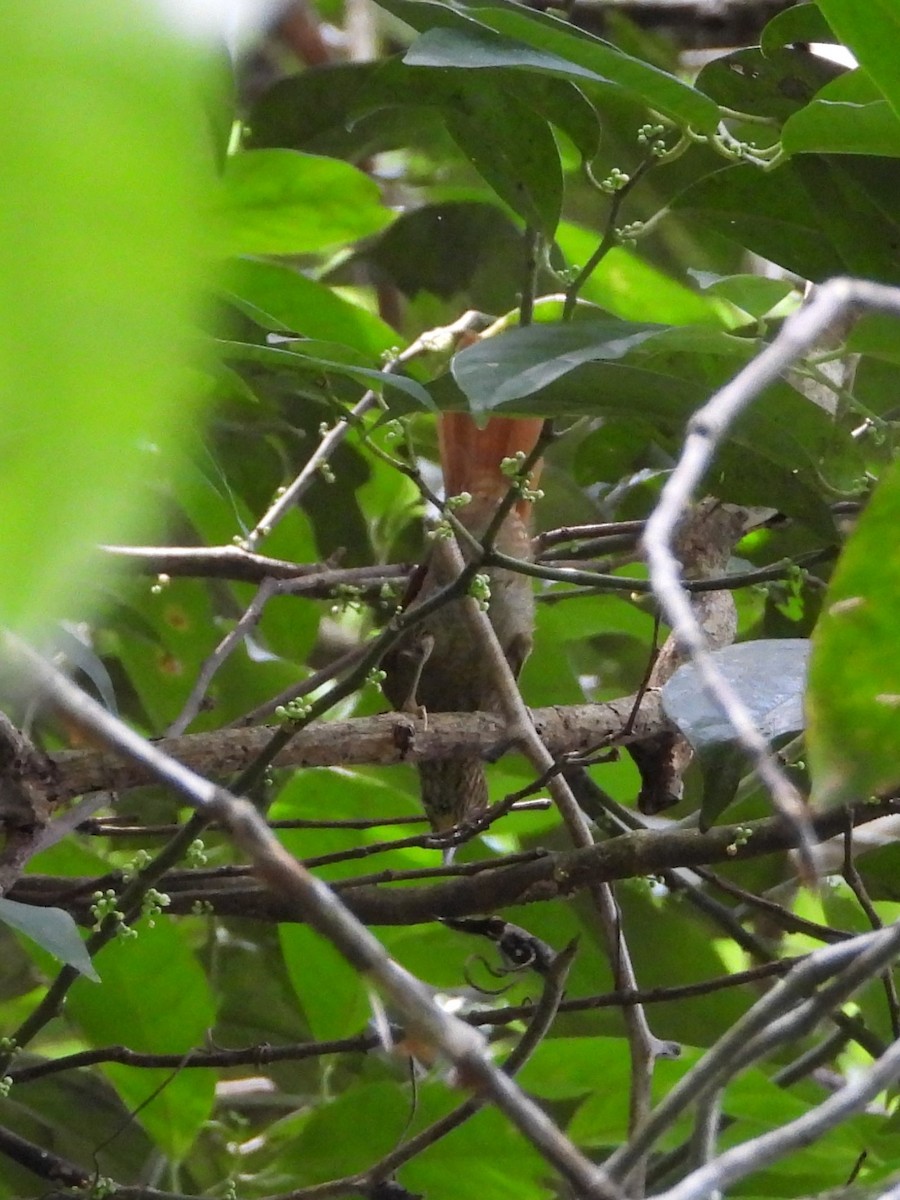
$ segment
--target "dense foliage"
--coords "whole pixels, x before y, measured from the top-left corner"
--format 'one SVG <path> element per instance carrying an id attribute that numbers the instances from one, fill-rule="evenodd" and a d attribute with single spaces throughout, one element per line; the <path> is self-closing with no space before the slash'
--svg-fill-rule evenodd
<path id="1" fill-rule="evenodd" d="M 736 603 L 738 644 L 719 659 L 815 812 L 826 845 L 820 886 L 798 882 L 796 827 L 777 820 L 732 731 L 684 667 L 643 732 L 687 735 L 696 751 L 678 805 L 653 818 L 636 811 L 643 775 L 621 742 L 639 692 L 664 641 L 638 536 L 678 458 L 690 416 L 774 339 L 810 284 L 848 275 L 900 287 L 900 17 L 890 1 L 820 0 L 784 10 L 753 45 L 713 58 L 689 77 L 674 46 L 619 17 L 603 41 L 571 21 L 505 0 L 378 0 L 376 58 L 286 67 L 287 47 L 232 65 L 111 0 L 80 10 L 34 0 L 1 45 L 6 177 L 0 212 L 4 432 L 1 620 L 57 660 L 102 706 L 150 739 L 183 735 L 174 752 L 208 777 L 249 794 L 287 848 L 341 894 L 396 958 L 457 1012 L 479 1012 L 499 1063 L 534 1033 L 538 998 L 556 1009 L 517 1078 L 577 1148 L 598 1164 L 628 1141 L 636 1044 L 597 918 L 597 883 L 610 879 L 658 1057 L 651 1064 L 654 1101 L 668 1097 L 709 1048 L 735 1036 L 710 1099 L 691 1082 L 647 1159 L 647 1193 L 659 1194 L 726 1149 L 803 1118 L 897 1042 L 900 1005 L 883 961 L 777 1038 L 737 1036 L 753 1003 L 798 959 L 897 917 L 897 849 L 884 825 L 900 775 L 900 654 L 896 624 L 900 482 L 895 460 L 900 324 L 888 314 L 856 313 L 758 396 L 718 447 L 705 491 L 745 512 L 747 533 L 713 570 Z M 404 1159 L 384 1156 L 466 1100 L 466 1080 L 383 1044 L 372 988 L 287 902 L 265 891 L 221 828 L 193 821 L 181 795 L 102 755 L 72 715 L 36 698 L 26 674 L 4 679 L 4 710 L 42 749 L 4 750 L 0 990 L 4 1067 L 0 1110 L 0 1198 L 57 1194 L 271 1197 L 353 1176 L 327 1194 L 373 1194 L 386 1175 L 431 1200 L 559 1195 L 562 1185 L 537 1146 L 492 1105 Z M 576 858 L 555 806 L 523 805 L 465 841 L 446 868 L 421 819 L 415 778 L 373 673 L 439 488 L 436 410 L 551 418 L 536 519 L 538 625 L 520 691 L 539 719 L 564 725 L 552 751 L 594 749 L 570 779 L 598 837 L 596 858 Z M 802 1196 L 861 1180 L 879 1194 L 900 1169 L 894 1093 L 883 1086 L 872 1104 L 800 1139 L 732 1191 L 753 1196 Z M 491 798 L 543 795 L 528 760 L 492 745 Z M 442 333 L 470 309 L 490 317 L 489 335 L 463 349 Z M 857 67 L 811 52 L 810 43 L 849 47 Z M 521 927 L 501 947 L 485 912 Z M 345 20 L 326 0 L 309 22 Z M 548 966 L 576 938 L 574 959 Z"/>

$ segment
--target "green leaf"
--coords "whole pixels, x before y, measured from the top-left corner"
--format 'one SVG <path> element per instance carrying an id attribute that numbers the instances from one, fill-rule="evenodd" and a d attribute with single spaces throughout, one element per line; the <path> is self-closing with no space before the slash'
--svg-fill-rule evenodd
<path id="1" fill-rule="evenodd" d="M 59 961 L 71 966 L 96 983 L 100 978 L 95 969 L 74 921 L 70 914 L 59 908 L 28 905 L 0 897 L 0 921 L 30 938 Z"/>
<path id="2" fill-rule="evenodd" d="M 782 145 L 788 154 L 803 152 L 880 155 L 900 158 L 900 120 L 866 74 L 861 71 L 852 71 L 839 77 L 820 91 L 812 102 L 792 115 L 782 129 Z"/>
<path id="3" fill-rule="evenodd" d="M 599 82 L 606 82 L 603 76 L 559 56 L 500 35 L 482 27 L 473 25 L 462 28 L 437 28 L 428 30 L 415 41 L 404 56 L 403 62 L 413 66 L 438 68 L 489 69 L 522 69 Z"/>
<path id="4" fill-rule="evenodd" d="M 896 615 L 897 597 L 900 593 L 900 556 L 892 552 L 900 522 L 900 463 L 894 463 L 879 483 L 837 565 L 814 636 L 807 705 L 807 738 L 815 804 L 828 805 L 864 798 L 873 791 L 900 783 L 900 761 L 896 752 L 900 739 L 900 645 Z"/>
<path id="5" fill-rule="evenodd" d="M 648 107 L 664 114 L 676 122 L 710 132 L 714 130 L 719 116 L 717 106 L 695 89 L 683 83 L 676 77 L 646 62 L 625 54 L 614 46 L 556 17 L 541 13 L 523 12 L 518 4 L 502 0 L 490 7 L 475 6 L 469 11 L 482 23 L 500 32 L 597 74 L 627 93 L 640 98 Z"/>
<path id="6" fill-rule="evenodd" d="M 288 266 L 249 258 L 238 258 L 225 263 L 222 285 L 238 303 L 245 302 L 274 319 L 268 328 L 294 331 L 308 338 L 345 343 L 369 356 L 376 356 L 396 346 L 399 339 L 394 330 L 373 313 L 345 299 L 334 290 Z"/>
<path id="7" fill-rule="evenodd" d="M 249 150 L 228 158 L 214 215 L 217 228 L 216 247 L 223 256 L 269 254 L 298 254 L 324 250 L 347 240 L 355 240 L 383 229 L 391 221 L 391 213 L 381 204 L 378 185 L 361 171 L 338 160 L 287 150 Z"/>
<path id="8" fill-rule="evenodd" d="M 224 359 L 259 363 L 270 366 L 274 371 L 279 369 L 321 376 L 323 371 L 334 373 L 376 390 L 396 390 L 402 392 L 416 403 L 425 407 L 432 407 L 429 393 L 416 381 L 397 374 L 388 374 L 350 361 L 352 352 L 339 344 L 300 339 L 290 339 L 281 347 L 221 340 L 216 344 Z M 335 357 L 322 357 L 315 352 L 322 350 Z"/>
<path id="9" fill-rule="evenodd" d="M 154 477 L 159 458 L 197 418 L 196 390 L 188 376 L 189 330 L 198 318 L 202 279 L 199 216 L 212 176 L 212 156 L 201 106 L 208 63 L 154 21 L 152 9 L 108 0 L 63 9 L 49 0 L 8 9 L 0 46 L 0 102 L 8 115 L 0 133 L 4 179 L 0 205 L 0 391 L 3 397 L 0 552 L 3 565 L 0 623 L 33 627 L 61 612 L 70 598 L 84 608 L 99 582 L 96 543 L 151 534 L 140 483 Z"/>
<path id="10" fill-rule="evenodd" d="M 563 416 L 608 415 L 638 418 L 653 426 L 660 440 L 674 449 L 690 416 L 759 349 L 755 342 L 703 327 L 661 328 L 626 322 L 582 323 L 571 325 L 539 325 L 511 330 L 462 351 L 453 359 L 453 378 L 445 376 L 429 387 L 438 408 L 457 408 L 469 403 L 474 411 Z M 861 470 L 859 451 L 847 434 L 837 429 L 828 415 L 783 381 L 773 385 L 741 416 L 717 459 L 715 477 L 723 495 L 740 503 L 777 505 L 832 537 L 833 521 L 820 489 L 823 468 L 848 486 Z"/>
<path id="11" fill-rule="evenodd" d="M 760 46 L 763 53 L 767 56 L 781 47 L 793 43 L 830 43 L 836 40 L 818 5 L 814 3 L 800 3 L 777 14 L 767 23 L 761 35 Z"/>
<path id="12" fill-rule="evenodd" d="M 690 221 L 689 226 L 705 233 L 714 232 L 809 279 L 820 281 L 839 273 L 859 274 L 889 283 L 900 281 L 900 220 L 896 217 L 894 165 L 882 159 L 859 155 L 849 158 L 799 155 L 769 174 L 747 164 L 724 168 L 688 187 L 673 201 L 672 210 Z"/>
<path id="13" fill-rule="evenodd" d="M 247 149 L 287 147 L 292 149 L 360 161 L 372 155 L 403 146 L 415 146 L 435 140 L 440 133 L 438 116 L 426 108 L 380 108 L 374 111 L 365 99 L 369 86 L 385 65 L 381 61 L 332 64 L 309 68 L 280 80 L 263 94 L 250 111 L 246 141 Z"/>
<path id="14" fill-rule="evenodd" d="M 563 180 L 558 148 L 547 121 L 511 94 L 501 101 L 489 82 L 482 86 L 471 84 L 460 92 L 457 106 L 444 112 L 447 129 L 469 161 L 503 201 L 528 224 L 552 239 L 562 207 Z"/>
<path id="15" fill-rule="evenodd" d="M 697 87 L 722 105 L 731 109 L 765 118 L 768 122 L 784 120 L 811 101 L 820 88 L 845 71 L 833 62 L 800 49 L 774 49 L 765 57 L 759 48 L 752 47 L 715 58 L 703 68 L 697 80 Z M 767 131 L 757 126 L 754 136 L 758 137 Z"/>
<path id="16" fill-rule="evenodd" d="M 896 51 L 900 36 L 900 10 L 894 0 L 871 0 L 863 6 L 852 0 L 818 0 L 819 7 L 839 40 L 850 49 L 861 66 L 866 70 L 890 104 L 896 116 L 900 119 L 900 64 Z"/>
<path id="17" fill-rule="evenodd" d="M 370 267 L 385 275 L 406 295 L 412 297 L 423 291 L 446 300 L 465 294 L 467 303 L 489 312 L 504 312 L 515 303 L 515 289 L 521 286 L 522 254 L 521 234 L 511 219 L 497 204 L 480 201 L 454 202 L 427 205 L 401 215 L 387 231 L 357 255 Z"/>
<path id="18" fill-rule="evenodd" d="M 172 1054 L 203 1047 L 216 1012 L 204 972 L 186 943 L 185 933 L 164 917 L 151 929 L 141 921 L 137 939 L 110 943 L 97 955 L 102 981 L 98 986 L 74 985 L 66 1009 L 95 1046 L 119 1043 L 139 1051 Z M 106 1064 L 103 1069 L 130 1110 L 144 1103 L 158 1087 L 162 1089 L 138 1112 L 137 1119 L 160 1148 L 177 1161 L 184 1156 L 211 1111 L 215 1081 L 211 1072 L 156 1069 L 139 1070 L 116 1064 Z"/>
<path id="19" fill-rule="evenodd" d="M 704 294 L 721 298 L 754 320 L 785 316 L 799 305 L 800 297 L 791 281 L 767 278 L 760 275 L 746 274 L 709 278 L 701 273 L 695 276 L 703 288 Z"/>
<path id="20" fill-rule="evenodd" d="M 600 305 L 615 316 L 634 321 L 642 320 L 665 324 L 706 323 L 715 326 L 734 324 L 728 304 L 696 291 L 668 275 L 635 253 L 618 245 L 608 252 L 579 291 L 579 298 Z M 577 268 L 586 263 L 598 245 L 598 233 L 567 221 L 561 221 L 555 240 L 568 262 Z"/>
<path id="21" fill-rule="evenodd" d="M 609 89 L 642 100 L 645 105 L 667 115 L 677 122 L 710 132 L 716 128 L 719 110 L 709 99 L 674 76 L 637 58 L 631 57 L 610 44 L 555 17 L 535 12 L 523 13 L 518 5 L 499 0 L 492 6 L 450 7 L 435 0 L 380 0 L 381 6 L 419 31 L 442 29 L 471 31 L 486 27 L 537 50 L 542 56 L 551 55 L 567 62 L 572 73 L 577 67 L 610 82 L 591 86 L 591 91 Z"/>
<path id="22" fill-rule="evenodd" d="M 454 378 L 468 398 L 474 412 L 484 413 L 538 392 L 585 362 L 620 359 L 638 344 L 659 332 L 660 326 L 617 321 L 539 324 L 507 331 L 502 337 L 486 338 L 465 349 L 454 357 L 451 367 Z"/>

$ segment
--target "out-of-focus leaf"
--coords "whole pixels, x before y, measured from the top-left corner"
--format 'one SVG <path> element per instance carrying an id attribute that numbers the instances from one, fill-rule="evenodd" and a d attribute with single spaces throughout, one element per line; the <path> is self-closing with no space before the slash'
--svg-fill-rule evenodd
<path id="1" fill-rule="evenodd" d="M 772 279 L 759 275 L 743 274 L 707 279 L 701 274 L 697 277 L 705 294 L 721 298 L 754 320 L 776 317 L 783 317 L 799 305 L 801 298 L 792 283 L 786 280 Z"/>
<path id="2" fill-rule="evenodd" d="M 804 725 L 802 701 L 809 655 L 809 642 L 805 639 L 766 639 L 739 644 L 714 651 L 713 657 L 719 671 L 744 702 L 763 736 L 770 739 L 801 730 Z M 736 736 L 732 725 L 720 708 L 708 695 L 693 664 L 687 663 L 679 668 L 661 690 L 664 711 L 695 748 L 735 741 Z"/>
<path id="3" fill-rule="evenodd" d="M 229 158 L 214 215 L 217 227 L 216 247 L 223 256 L 265 254 L 299 254 L 322 250 L 348 240 L 355 240 L 383 229 L 391 221 L 391 214 L 381 203 L 376 182 L 351 165 L 334 159 L 281 149 L 245 151 Z"/>
<path id="4" fill-rule="evenodd" d="M 113 942 L 98 953 L 98 963 L 102 981 L 98 986 L 74 985 L 69 998 L 69 1012 L 95 1046 L 116 1043 L 144 1052 L 177 1053 L 203 1046 L 216 1012 L 205 974 L 187 946 L 183 932 L 163 916 L 152 930 L 143 922 L 136 940 Z M 141 1109 L 137 1119 L 159 1147 L 176 1160 L 184 1156 L 209 1114 L 213 1101 L 214 1080 L 208 1072 L 153 1069 L 142 1071 L 111 1063 L 103 1068 L 130 1110 L 138 1107 L 159 1087 L 159 1093 Z"/>
<path id="5" fill-rule="evenodd" d="M 836 567 L 814 635 L 807 708 L 809 761 L 813 779 L 813 800 L 821 806 L 865 797 L 870 792 L 900 783 L 900 648 L 896 610 L 900 586 L 900 557 L 893 552 L 900 520 L 900 464 L 895 463 L 882 477 Z"/>
<path id="6" fill-rule="evenodd" d="M 374 110 L 362 100 L 373 78 L 382 71 L 384 63 L 376 62 L 331 64 L 309 68 L 280 80 L 265 92 L 251 109 L 246 140 L 248 149 L 286 148 L 361 161 L 373 154 L 443 138 L 437 112 L 426 107 L 381 107 Z"/>
<path id="7" fill-rule="evenodd" d="M 202 278 L 199 214 L 212 179 L 213 151 L 206 136 L 202 104 L 208 62 L 171 36 L 148 5 L 122 5 L 113 0 L 61 8 L 51 0 L 6 9 L 0 41 L 0 102 L 10 118 L 0 128 L 4 180 L 0 202 L 0 390 L 3 396 L 0 550 L 4 572 L 0 601 L 0 622 L 34 628 L 64 610 L 67 599 L 87 602 L 101 574 L 94 556 L 97 543 L 127 539 L 148 522 L 137 481 L 152 478 L 158 453 L 174 445 L 198 412 L 187 370 L 188 329 L 199 319 Z"/>
<path id="8" fill-rule="evenodd" d="M 95 969 L 74 921 L 70 914 L 59 908 L 28 905 L 0 897 L 0 921 L 26 935 L 61 962 L 71 966 L 95 982 L 100 978 Z"/>

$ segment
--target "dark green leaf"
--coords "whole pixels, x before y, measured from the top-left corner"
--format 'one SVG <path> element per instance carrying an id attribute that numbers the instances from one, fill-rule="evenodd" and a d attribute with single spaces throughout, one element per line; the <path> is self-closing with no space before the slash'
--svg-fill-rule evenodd
<path id="1" fill-rule="evenodd" d="M 515 288 L 520 287 L 523 257 L 521 235 L 511 220 L 496 204 L 458 201 L 424 206 L 400 216 L 388 230 L 356 255 L 390 279 L 405 295 L 412 297 L 424 291 L 446 300 L 464 293 L 469 304 L 489 312 L 504 312 L 515 304 Z"/>
<path id="2" fill-rule="evenodd" d="M 223 341 L 218 343 L 219 351 L 225 359 L 260 363 L 278 369 L 314 374 L 334 373 L 375 389 L 399 390 L 418 404 L 431 408 L 430 395 L 419 383 L 403 376 L 381 372 L 350 361 L 349 347 L 309 340 L 290 340 L 282 347 Z M 321 358 L 316 352 L 323 349 L 336 357 Z M 339 357 L 349 359 L 340 362 Z"/>
<path id="3" fill-rule="evenodd" d="M 712 131 L 718 119 L 718 108 L 698 91 L 681 82 L 678 78 L 639 59 L 630 57 L 610 44 L 552 15 L 523 11 L 518 4 L 501 0 L 490 7 L 474 7 L 470 10 L 481 22 L 500 32 L 597 74 L 623 90 L 641 98 L 648 107 L 664 114 L 676 122 L 692 125 L 701 130 Z"/>
<path id="4" fill-rule="evenodd" d="M 895 463 L 884 475 L 838 563 L 814 637 L 807 705 L 809 761 L 813 777 L 813 798 L 820 806 L 865 798 L 871 791 L 896 785 L 900 780 L 900 645 L 898 641 L 897 598 L 900 593 L 900 556 L 893 552 L 900 523 L 900 464 Z"/>
<path id="5" fill-rule="evenodd" d="M 592 415 L 636 416 L 654 428 L 659 439 L 675 448 L 692 413 L 748 361 L 757 347 L 750 341 L 702 327 L 660 328 L 625 322 L 605 324 L 591 348 L 592 324 L 585 322 L 577 331 L 566 325 L 544 325 L 512 330 L 463 351 L 453 361 L 454 374 L 465 369 L 465 392 L 447 376 L 430 386 L 437 407 L 464 407 L 463 395 L 478 412 L 533 413 L 558 416 Z M 830 417 L 783 381 L 772 386 L 738 421 L 720 455 L 714 477 L 734 501 L 753 504 L 766 503 L 764 492 L 769 487 L 769 500 L 833 537 L 833 521 L 821 494 L 822 465 L 848 485 L 859 475 L 861 460 L 851 438 L 836 429 Z M 555 338 L 560 354 L 552 353 Z"/>
<path id="6" fill-rule="evenodd" d="M 535 325 L 509 330 L 501 337 L 484 339 L 454 356 L 451 368 L 454 378 L 466 395 L 474 412 L 490 411 L 528 396 L 544 388 L 585 362 L 621 359 L 635 346 L 660 331 L 660 326 L 611 321 Z"/>
<path id="7" fill-rule="evenodd" d="M 503 201 L 527 223 L 551 240 L 561 213 L 563 183 L 559 152 L 548 123 L 514 96 L 508 96 L 501 103 L 494 88 L 469 85 L 459 96 L 458 105 L 444 114 L 448 130 L 470 162 Z"/>
<path id="8" fill-rule="evenodd" d="M 801 3 L 776 14 L 767 24 L 761 34 L 760 47 L 766 56 L 790 43 L 828 43 L 836 40 L 818 5 L 814 3 Z"/>
<path id="9" fill-rule="evenodd" d="M 802 154 L 768 174 L 748 164 L 725 168 L 688 187 L 673 203 L 672 208 L 699 230 L 713 231 L 801 275 L 819 281 L 840 273 L 860 274 L 886 282 L 900 281 L 900 227 L 893 198 L 897 187 L 892 164 L 882 159 L 861 156 L 830 158 Z"/>
<path id="10" fill-rule="evenodd" d="M 252 149 L 282 147 L 362 161 L 371 155 L 404 146 L 416 146 L 446 139 L 441 130 L 438 114 L 426 106 L 380 107 L 374 110 L 365 98 L 370 84 L 383 68 L 383 62 L 332 64 L 310 68 L 279 81 L 262 96 L 253 108 L 248 120 L 247 146 Z"/>
<path id="11" fill-rule="evenodd" d="M 754 47 L 737 51 L 717 58 L 704 67 L 697 79 L 697 87 L 724 107 L 781 122 L 811 101 L 820 88 L 844 72 L 843 68 L 804 49 L 777 49 L 764 56 L 760 49 Z M 757 133 L 766 132 L 764 126 Z"/>
<path id="12" fill-rule="evenodd" d="M 598 82 L 607 82 L 603 76 L 557 55 L 501 35 L 473 24 L 462 28 L 437 28 L 426 31 L 412 45 L 404 56 L 404 62 L 413 66 L 437 68 L 490 69 L 521 69 L 570 77 Z"/>

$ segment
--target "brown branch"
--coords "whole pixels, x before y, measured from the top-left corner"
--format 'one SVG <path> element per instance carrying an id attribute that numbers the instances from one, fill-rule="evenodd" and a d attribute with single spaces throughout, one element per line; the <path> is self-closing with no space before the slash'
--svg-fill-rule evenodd
<path id="1" fill-rule="evenodd" d="M 349 910 L 363 923 L 375 925 L 408 925 L 431 921 L 440 917 L 456 918 L 497 911 L 512 905 L 542 902 L 568 897 L 597 883 L 657 874 L 671 868 L 737 862 L 796 849 L 796 830 L 777 816 L 739 825 L 718 826 L 704 833 L 684 829 L 628 834 L 588 848 L 537 855 L 506 865 L 502 859 L 493 869 L 486 868 L 427 887 L 391 887 L 366 885 L 349 878 L 333 886 Z M 170 913 L 190 913 L 199 900 L 208 902 L 216 915 L 280 922 L 301 920 L 296 907 L 244 878 L 221 881 L 215 889 L 199 884 L 191 885 L 191 872 L 166 875 L 164 885 L 171 895 Z M 9 896 L 24 903 L 62 906 L 77 919 L 89 924 L 90 894 L 96 882 L 89 878 L 60 878 L 32 875 L 21 878 Z M 846 824 L 846 810 L 839 809 L 811 817 L 815 835 L 823 840 L 840 834 Z M 899 810 L 896 800 L 859 805 L 850 810 L 857 826 Z M 395 872 L 389 878 L 402 881 L 403 873 Z"/>
<path id="2" fill-rule="evenodd" d="M 392 714 L 311 725 L 296 733 L 274 761 L 276 767 L 317 767 L 339 765 L 387 765 L 477 754 L 489 759 L 507 744 L 506 725 L 501 717 L 485 713 L 429 714 L 427 724 L 408 715 Z M 604 703 L 533 710 L 534 723 L 540 737 L 553 755 L 588 752 L 598 746 L 615 744 L 630 715 L 635 698 L 627 697 Z M 213 778 L 222 778 L 237 773 L 253 762 L 272 739 L 274 729 L 268 726 L 249 729 L 229 729 L 157 741 L 157 747 L 186 766 Z M 97 790 L 123 791 L 148 784 L 153 777 L 145 767 L 114 754 L 91 751 L 63 751 L 50 756 L 59 775 L 58 794 L 60 800 Z M 649 737 L 669 727 L 655 693 L 646 694 L 632 730 L 631 740 Z"/>

